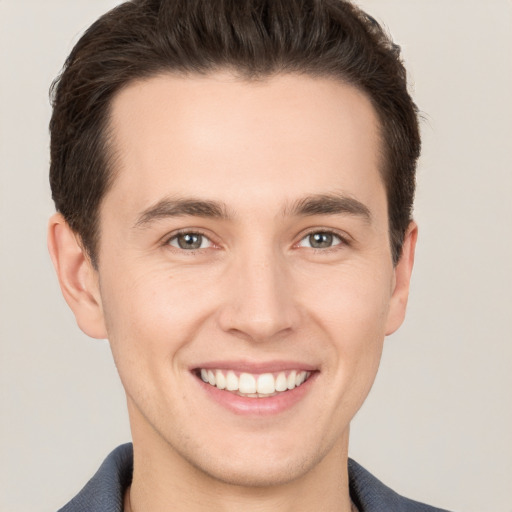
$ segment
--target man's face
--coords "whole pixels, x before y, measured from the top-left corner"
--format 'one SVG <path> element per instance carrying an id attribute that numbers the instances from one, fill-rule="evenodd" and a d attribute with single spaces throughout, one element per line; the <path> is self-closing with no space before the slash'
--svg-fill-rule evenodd
<path id="1" fill-rule="evenodd" d="M 397 275 L 391 261 L 385 188 L 380 175 L 378 120 L 369 100 L 354 88 L 332 80 L 287 75 L 254 82 L 239 81 L 227 73 L 187 78 L 165 75 L 132 84 L 115 97 L 112 119 L 116 172 L 114 184 L 102 202 L 98 276 L 102 310 L 112 350 L 127 396 L 135 445 L 192 466 L 213 477 L 227 482 L 257 485 L 287 482 L 334 458 L 346 455 L 349 423 L 364 400 L 375 378 L 385 335 L 396 329 L 402 320 L 405 301 L 396 294 Z"/>

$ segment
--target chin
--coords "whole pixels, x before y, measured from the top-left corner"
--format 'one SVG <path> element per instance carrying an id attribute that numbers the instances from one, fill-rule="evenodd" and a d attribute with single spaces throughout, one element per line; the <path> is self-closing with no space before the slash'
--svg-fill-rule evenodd
<path id="1" fill-rule="evenodd" d="M 182 446 L 181 455 L 188 463 L 205 476 L 228 485 L 258 488 L 284 485 L 300 479 L 306 475 L 314 473 L 314 468 L 327 462 L 327 453 L 333 453 L 338 460 L 341 456 L 340 450 L 326 443 L 318 442 L 305 438 L 300 438 L 300 442 L 291 443 L 281 438 L 270 437 L 255 433 L 256 439 L 251 440 L 247 438 L 242 442 L 233 443 L 229 446 L 215 443 L 213 439 L 209 449 L 204 449 L 209 443 L 204 443 L 200 446 Z"/>
<path id="2" fill-rule="evenodd" d="M 205 464 L 203 459 L 201 466 L 195 467 L 211 478 L 217 481 L 228 485 L 253 488 L 269 487 L 288 484 L 308 473 L 315 465 L 318 461 L 310 460 L 303 458 L 296 460 L 243 460 L 231 457 L 229 461 L 223 461 L 222 465 L 216 464 Z"/>

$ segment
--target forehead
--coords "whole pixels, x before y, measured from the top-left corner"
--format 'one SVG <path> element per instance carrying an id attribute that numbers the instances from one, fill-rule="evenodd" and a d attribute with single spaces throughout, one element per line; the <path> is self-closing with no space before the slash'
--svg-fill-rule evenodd
<path id="1" fill-rule="evenodd" d="M 120 198 L 130 196 L 137 207 L 144 208 L 165 194 L 211 198 L 233 203 L 234 208 L 251 205 L 251 199 L 280 204 L 284 198 L 292 199 L 305 193 L 318 194 L 337 192 L 367 196 L 372 194 L 372 188 L 382 188 L 379 171 L 380 155 L 379 125 L 375 111 L 366 95 L 353 87 L 332 79 L 293 75 L 279 75 L 260 80 L 242 80 L 228 73 L 218 73 L 206 76 L 180 76 L 165 74 L 131 83 L 116 96 L 112 104 L 111 127 L 117 172 L 110 195 Z"/>

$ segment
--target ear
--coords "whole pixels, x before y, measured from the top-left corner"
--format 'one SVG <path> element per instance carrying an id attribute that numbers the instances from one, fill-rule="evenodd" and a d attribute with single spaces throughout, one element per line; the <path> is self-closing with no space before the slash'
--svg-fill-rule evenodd
<path id="1" fill-rule="evenodd" d="M 396 265 L 394 271 L 393 287 L 386 329 L 386 335 L 390 335 L 398 329 L 404 321 L 409 292 L 411 276 L 414 262 L 415 250 L 418 232 L 418 228 L 415 222 L 412 221 L 409 225 L 405 235 L 400 259 Z"/>
<path id="2" fill-rule="evenodd" d="M 48 229 L 48 247 L 52 261 L 56 270 L 63 296 L 74 314 L 78 325 L 84 333 L 94 338 L 102 339 L 107 337 L 99 287 L 98 272 L 94 268 L 88 256 L 82 247 L 78 236 L 72 230 L 61 214 L 57 213 L 50 218 Z"/>

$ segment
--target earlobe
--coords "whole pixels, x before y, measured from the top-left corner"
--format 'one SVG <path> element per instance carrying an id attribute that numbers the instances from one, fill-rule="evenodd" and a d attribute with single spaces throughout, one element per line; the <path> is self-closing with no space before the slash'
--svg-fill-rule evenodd
<path id="1" fill-rule="evenodd" d="M 390 335 L 398 329 L 403 322 L 405 315 L 409 293 L 410 282 L 414 261 L 416 244 L 418 232 L 417 224 L 412 220 L 405 234 L 401 256 L 394 270 L 394 281 L 386 330 L 386 335 Z"/>
<path id="2" fill-rule="evenodd" d="M 58 277 L 62 293 L 67 303 L 74 313 L 78 326 L 86 334 L 94 338 L 102 339 L 107 337 L 102 306 L 97 273 L 81 245 L 77 236 L 72 230 L 61 214 L 57 213 L 50 218 L 48 229 L 48 249 Z"/>

